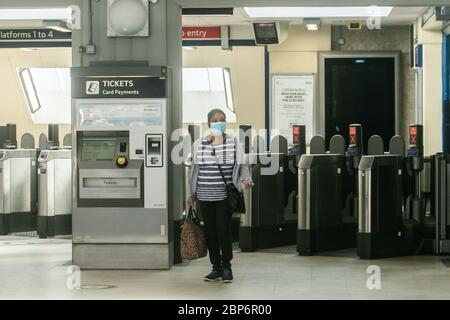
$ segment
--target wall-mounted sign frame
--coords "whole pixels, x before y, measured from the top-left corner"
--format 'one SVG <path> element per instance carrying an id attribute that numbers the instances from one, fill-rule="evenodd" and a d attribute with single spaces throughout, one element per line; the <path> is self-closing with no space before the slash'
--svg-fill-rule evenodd
<path id="1" fill-rule="evenodd" d="M 317 74 L 305 73 L 278 73 L 271 74 L 270 101 L 271 110 L 270 119 L 271 137 L 277 132 L 288 140 L 288 144 L 292 146 L 292 124 L 305 125 L 306 129 L 306 143 L 308 146 L 312 137 L 316 132 L 317 77 Z"/>
<path id="2" fill-rule="evenodd" d="M 72 33 L 59 31 L 47 28 L 19 28 L 15 29 L 9 28 L 0 28 L 0 48 L 16 48 L 39 47 L 71 47 Z"/>
<path id="3" fill-rule="evenodd" d="M 221 39 L 221 27 L 219 26 L 198 26 L 190 27 L 184 26 L 186 27 L 182 27 L 182 39 Z"/>

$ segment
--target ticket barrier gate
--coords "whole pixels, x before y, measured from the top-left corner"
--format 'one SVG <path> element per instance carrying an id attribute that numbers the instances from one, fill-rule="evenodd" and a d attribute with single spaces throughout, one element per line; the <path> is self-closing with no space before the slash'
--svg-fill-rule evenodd
<path id="1" fill-rule="evenodd" d="M 358 216 L 358 180 L 357 169 L 364 151 L 362 140 L 362 125 L 352 123 L 349 127 L 349 147 L 345 150 L 345 139 L 339 135 L 334 136 L 330 141 L 330 150 L 325 154 L 325 142 L 322 137 L 316 136 L 311 141 L 311 154 L 302 156 L 299 165 L 299 218 L 297 242 L 297 250 L 300 255 L 310 255 L 320 252 L 330 251 L 356 247 L 356 240 Z M 370 138 L 367 151 L 369 155 L 384 155 L 384 147 L 382 137 L 374 136 Z"/>
<path id="2" fill-rule="evenodd" d="M 279 136 L 280 143 L 279 152 L 257 153 L 251 153 L 246 155 L 246 162 L 249 168 L 255 187 L 244 191 L 246 213 L 241 216 L 241 224 L 239 228 L 239 246 L 243 252 L 254 251 L 260 249 L 295 244 L 297 219 L 292 213 L 293 209 L 289 209 L 293 202 L 289 196 L 294 190 L 286 190 L 286 177 L 289 173 L 288 167 L 287 146 L 286 138 Z"/>
<path id="3" fill-rule="evenodd" d="M 446 255 L 450 254 L 450 204 L 448 199 L 450 180 L 450 155 L 442 153 L 441 153 L 424 158 L 424 169 L 422 173 L 422 195 L 424 203 L 424 219 L 423 234 L 424 238 L 421 253 L 439 255 Z"/>
<path id="4" fill-rule="evenodd" d="M 355 247 L 357 226 L 355 218 L 352 214 L 352 178 L 347 169 L 347 158 L 345 154 L 345 140 L 341 135 L 335 135 L 330 141 L 330 152 L 325 154 L 325 140 L 318 135 L 311 140 L 311 155 L 302 155 L 298 167 L 298 188 L 299 192 L 298 203 L 298 216 L 297 249 L 299 255 L 312 255 L 316 253 Z"/>
<path id="5" fill-rule="evenodd" d="M 404 150 L 404 143 L 401 137 L 395 136 L 390 140 L 389 154 L 363 156 L 359 165 L 359 214 L 357 242 L 358 246 L 357 250 L 358 256 L 362 259 L 374 259 L 413 254 L 417 251 L 422 239 L 423 226 L 419 214 L 419 207 L 413 202 L 417 202 L 417 198 L 406 197 L 412 204 L 405 203 L 403 189 L 405 169 Z M 414 145 L 409 144 L 407 160 L 417 164 L 417 160 L 413 157 L 420 157 L 422 148 L 421 141 L 417 141 Z M 408 212 L 402 209 L 407 207 L 414 208 Z"/>
<path id="6" fill-rule="evenodd" d="M 450 189 L 450 155 L 442 153 L 438 153 L 432 158 L 433 162 L 433 192 L 434 190 L 433 203 L 434 218 L 435 224 L 434 228 L 435 233 L 433 238 L 433 253 L 437 255 L 446 254 L 450 254 L 450 203 L 449 199 Z"/>
<path id="7" fill-rule="evenodd" d="M 424 221 L 423 225 L 424 229 L 423 236 L 424 234 L 424 240 L 422 248 L 423 253 L 431 254 L 435 253 L 436 222 L 436 209 L 435 198 L 436 190 L 435 186 L 436 172 L 435 168 L 436 166 L 437 157 L 441 155 L 445 157 L 445 154 L 438 154 L 424 157 L 423 171 L 421 173 L 421 192 L 424 204 L 423 210 L 424 216 Z"/>
<path id="8" fill-rule="evenodd" d="M 25 149 L 17 149 L 15 125 L 7 125 L 7 138 L 2 150 L 0 148 L 0 235 L 18 232 L 36 231 L 37 201 L 37 187 L 36 166 L 37 150 L 33 148 Z"/>
<path id="9" fill-rule="evenodd" d="M 285 209 L 289 210 L 292 209 L 291 212 L 284 212 L 287 214 L 292 213 L 295 217 L 298 222 L 298 165 L 300 161 L 301 156 L 307 153 L 306 144 L 306 125 L 292 125 L 292 136 L 293 146 L 289 149 L 287 159 L 287 168 L 285 178 L 285 190 L 289 190 L 289 193 L 285 193 L 285 204 L 292 201 L 293 205 Z M 314 148 L 319 145 L 313 143 L 310 147 L 312 149 L 311 153 L 314 153 Z"/>
<path id="10" fill-rule="evenodd" d="M 0 234 L 6 234 L 10 233 L 32 231 L 36 230 L 36 225 L 37 209 L 36 202 L 37 198 L 36 175 L 36 165 L 37 149 L 20 149 L 12 150 L 4 149 L 0 151 L 0 218 Z"/>
<path id="11" fill-rule="evenodd" d="M 37 227 L 38 236 L 42 238 L 51 237 L 58 235 L 70 235 L 72 232 L 72 203 L 71 205 L 72 198 L 71 149 L 54 149 L 52 150 L 42 150 L 38 158 L 38 181 L 39 193 Z"/>

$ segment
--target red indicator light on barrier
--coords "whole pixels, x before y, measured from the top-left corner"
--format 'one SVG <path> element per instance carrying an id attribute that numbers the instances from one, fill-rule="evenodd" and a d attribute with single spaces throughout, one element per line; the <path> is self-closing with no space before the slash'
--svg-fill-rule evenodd
<path id="1" fill-rule="evenodd" d="M 416 145 L 417 143 L 417 127 L 410 127 L 410 145 Z"/>
<path id="2" fill-rule="evenodd" d="M 350 127 L 349 132 L 349 137 L 351 146 L 352 145 L 356 145 L 356 128 L 354 127 Z"/>
<path id="3" fill-rule="evenodd" d="M 299 140 L 300 130 L 300 128 L 296 126 L 294 126 L 293 129 L 293 142 L 294 144 L 298 144 Z"/>

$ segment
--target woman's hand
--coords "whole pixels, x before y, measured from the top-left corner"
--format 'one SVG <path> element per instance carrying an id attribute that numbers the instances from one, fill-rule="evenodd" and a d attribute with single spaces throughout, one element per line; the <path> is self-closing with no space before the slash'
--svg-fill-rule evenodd
<path id="1" fill-rule="evenodd" d="M 188 195 L 186 202 L 186 209 L 188 209 L 192 207 L 193 207 L 194 201 L 193 197 L 190 193 L 190 195 Z"/>
<path id="2" fill-rule="evenodd" d="M 245 180 L 241 181 L 245 189 L 248 189 L 254 186 L 254 184 L 251 178 L 250 177 Z"/>

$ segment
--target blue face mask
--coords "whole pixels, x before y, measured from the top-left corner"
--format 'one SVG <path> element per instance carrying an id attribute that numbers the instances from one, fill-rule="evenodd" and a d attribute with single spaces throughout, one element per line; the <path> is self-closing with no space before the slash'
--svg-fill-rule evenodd
<path id="1" fill-rule="evenodd" d="M 226 126 L 226 122 L 214 122 L 210 124 L 210 130 L 213 135 L 221 135 L 225 132 Z"/>

